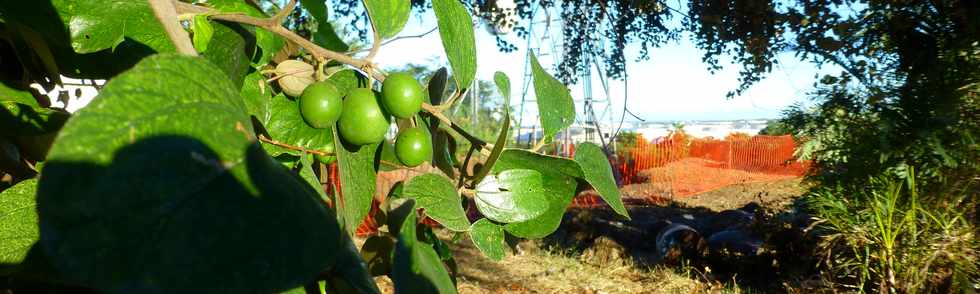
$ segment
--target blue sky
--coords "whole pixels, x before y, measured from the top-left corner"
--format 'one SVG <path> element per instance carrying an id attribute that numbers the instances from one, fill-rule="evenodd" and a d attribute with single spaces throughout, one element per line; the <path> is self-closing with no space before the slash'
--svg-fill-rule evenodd
<path id="1" fill-rule="evenodd" d="M 728 100 L 725 94 L 737 87 L 739 66 L 724 62 L 724 69 L 711 75 L 701 60 L 702 52 L 694 47 L 686 36 L 680 42 L 651 50 L 649 61 L 632 61 L 627 65 L 629 76 L 628 92 L 624 92 L 624 82 L 610 80 L 609 108 L 617 123 L 621 114 L 624 98 L 628 95 L 628 107 L 632 113 L 647 121 L 704 120 L 718 120 L 764 118 L 777 118 L 781 110 L 797 101 L 806 101 L 805 95 L 811 88 L 816 75 L 839 70 L 827 67 L 819 69 L 809 62 L 798 61 L 789 51 L 777 57 L 780 63 L 765 79 L 757 83 L 742 95 Z M 507 35 L 508 40 L 518 46 L 518 50 L 510 53 L 499 52 L 493 35 L 481 26 L 476 32 L 478 67 L 477 79 L 492 80 L 495 71 L 502 71 L 511 78 L 514 95 L 511 105 L 518 106 L 526 57 L 525 41 L 514 34 Z M 440 66 L 448 66 L 437 31 L 424 37 L 397 40 L 382 48 L 375 60 L 385 68 L 397 67 L 409 63 L 425 63 Z M 436 27 L 434 14 L 430 11 L 422 15 L 412 17 L 401 35 L 418 35 Z M 570 85 L 574 98 L 579 99 L 583 96 L 582 85 Z M 638 55 L 636 46 L 628 46 L 627 51 L 627 60 L 635 60 Z M 524 117 L 536 118 L 536 107 L 529 102 Z M 593 83 L 594 95 L 603 96 L 597 77 Z M 548 58 L 542 58 L 543 65 L 550 70 Z M 605 105 L 598 105 L 597 111 L 602 111 Z M 626 121 L 636 121 L 628 116 Z"/>

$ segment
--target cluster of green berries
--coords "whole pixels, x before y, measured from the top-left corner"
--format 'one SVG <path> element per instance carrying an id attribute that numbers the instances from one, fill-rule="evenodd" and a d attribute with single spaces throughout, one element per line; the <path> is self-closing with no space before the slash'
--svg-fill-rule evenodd
<path id="1" fill-rule="evenodd" d="M 303 90 L 299 100 L 300 113 L 307 124 L 315 128 L 329 128 L 336 124 L 340 136 L 345 142 L 355 145 L 364 145 L 382 142 L 390 126 L 390 116 L 402 119 L 410 119 L 419 112 L 425 94 L 421 86 L 411 75 L 404 73 L 394 73 L 385 78 L 380 94 L 368 88 L 356 88 L 343 95 L 331 81 L 323 81 L 312 83 Z M 432 158 L 432 144 L 427 131 L 419 127 L 401 128 L 395 142 L 395 155 L 402 164 L 409 167 L 417 166 Z M 320 162 L 328 164 L 336 160 L 335 156 L 316 156 Z M 336 148 L 332 142 L 322 152 L 334 153 Z"/>

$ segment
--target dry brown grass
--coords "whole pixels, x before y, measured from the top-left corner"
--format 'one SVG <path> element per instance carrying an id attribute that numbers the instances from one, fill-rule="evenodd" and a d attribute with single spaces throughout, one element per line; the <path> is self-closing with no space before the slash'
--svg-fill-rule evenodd
<path id="1" fill-rule="evenodd" d="M 498 262 L 487 259 L 476 249 L 468 239 L 464 239 L 455 244 L 449 243 L 459 268 L 457 279 L 459 293 L 571 293 L 575 294 L 624 293 L 736 293 L 740 292 L 737 286 L 703 282 L 698 277 L 697 269 L 687 268 L 686 272 L 667 267 L 643 268 L 635 266 L 629 258 L 612 264 L 594 264 L 582 260 L 577 256 L 566 253 L 534 249 L 535 245 L 519 247 L 532 249 L 509 255 L 503 260 Z M 393 293 L 391 279 L 379 276 L 376 280 L 384 293 Z M 444 240 L 448 242 L 448 234 L 440 232 Z"/>

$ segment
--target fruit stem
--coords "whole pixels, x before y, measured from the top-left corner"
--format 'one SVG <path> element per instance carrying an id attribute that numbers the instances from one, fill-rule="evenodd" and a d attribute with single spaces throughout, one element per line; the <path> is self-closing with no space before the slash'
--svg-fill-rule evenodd
<path id="1" fill-rule="evenodd" d="M 439 107 L 423 102 L 421 108 L 442 122 L 450 126 L 452 130 L 469 141 L 474 145 L 480 146 L 480 153 L 486 156 L 490 155 L 493 145 L 482 140 L 472 135 L 467 132 L 454 122 L 443 114 L 439 108 Z"/>

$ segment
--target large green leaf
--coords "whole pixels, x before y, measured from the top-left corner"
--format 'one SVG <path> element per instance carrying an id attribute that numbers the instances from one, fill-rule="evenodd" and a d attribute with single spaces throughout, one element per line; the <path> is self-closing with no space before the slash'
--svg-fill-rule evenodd
<path id="1" fill-rule="evenodd" d="M 332 212 L 324 206 L 313 188 L 266 154 L 257 144 L 239 91 L 221 70 L 203 58 L 166 54 L 147 58 L 130 70 L 114 78 L 88 106 L 82 109 L 64 126 L 50 152 L 39 183 L 37 198 L 41 243 L 56 268 L 71 281 L 108 293 L 131 292 L 179 293 L 192 292 L 274 292 L 291 288 L 313 279 L 315 275 L 331 266 L 340 247 L 340 229 Z"/>
<path id="2" fill-rule="evenodd" d="M 350 146 L 346 144 L 336 144 L 335 150 L 337 154 L 337 160 L 340 183 L 338 190 L 340 196 L 339 209 L 343 218 L 347 231 L 354 232 L 369 213 L 376 186 L 376 174 L 374 159 L 380 144 L 371 144 L 360 146 Z M 334 142 L 342 142 L 334 126 Z"/>
<path id="3" fill-rule="evenodd" d="M 521 222 L 529 220 L 541 215 L 548 209 L 549 204 L 545 194 L 541 173 L 537 171 L 528 169 L 514 169 L 503 171 L 496 175 L 487 177 L 477 185 L 475 200 L 476 206 L 486 217 L 498 222 L 506 223 Z"/>
<path id="4" fill-rule="evenodd" d="M 539 63 L 533 52 L 529 52 L 531 61 L 534 89 L 541 123 L 544 135 L 548 140 L 552 139 L 559 131 L 568 127 L 575 121 L 575 107 L 569 89 L 563 84 L 548 73 Z"/>
<path id="5" fill-rule="evenodd" d="M 130 38 L 147 46 L 158 52 L 174 52 L 174 46 L 167 37 L 162 26 L 156 19 L 147 1 L 117 0 L 53 0 L 54 3 L 69 29 L 72 46 L 77 53 L 91 53 L 106 49 L 113 48 L 123 42 L 124 38 Z"/>
<path id="6" fill-rule="evenodd" d="M 575 161 L 579 163 L 584 173 L 584 179 L 592 185 L 597 191 L 605 202 L 615 211 L 626 218 L 630 218 L 626 209 L 623 204 L 621 197 L 612 172 L 612 169 L 604 151 L 596 144 L 586 142 L 578 145 L 575 154 Z"/>
<path id="7" fill-rule="evenodd" d="M 489 219 L 483 218 L 473 223 L 469 233 L 471 239 L 476 246 L 484 255 L 493 260 L 498 261 L 502 260 L 504 256 L 504 249 L 507 245 L 504 240 L 504 231 L 502 227 L 490 221 Z"/>
<path id="8" fill-rule="evenodd" d="M 17 184 L 0 193 L 0 276 L 8 274 L 19 264 L 25 260 L 31 247 L 39 239 L 38 217 L 36 209 L 35 197 L 37 186 L 37 179 L 31 179 Z"/>
<path id="9" fill-rule="evenodd" d="M 0 130 L 0 136 L 30 136 L 46 134 L 58 131 L 65 123 L 68 119 L 70 115 L 65 111 L 53 109 L 36 107 L 11 101 L 0 101 L 0 124 L 3 126 Z"/>
<path id="10" fill-rule="evenodd" d="M 457 192 L 453 183 L 449 179 L 437 174 L 429 173 L 414 177 L 408 181 L 404 188 L 403 194 L 405 197 L 414 198 L 420 207 L 425 209 L 425 214 L 452 231 L 465 231 L 469 229 L 470 224 L 464 211 L 461 204 L 461 199 Z"/>
<path id="11" fill-rule="evenodd" d="M 505 229 L 510 233 L 516 236 L 526 238 L 542 238 L 554 232 L 559 226 L 566 209 L 574 198 L 577 185 L 576 179 L 584 176 L 578 164 L 570 159 L 543 155 L 519 149 L 509 149 L 504 151 L 494 167 L 495 173 L 511 169 L 533 169 L 539 171 L 542 175 L 542 179 L 545 189 L 545 194 L 549 204 L 548 210 L 541 215 L 528 221 L 506 224 Z"/>
<path id="12" fill-rule="evenodd" d="M 269 106 L 269 120 L 263 123 L 265 127 L 272 139 L 286 144 L 314 150 L 325 150 L 327 145 L 333 143 L 333 135 L 330 129 L 319 129 L 311 127 L 302 117 L 300 113 L 298 102 L 290 99 L 281 93 L 271 99 Z M 273 147 L 274 155 L 285 153 L 296 155 L 303 153 L 300 151 L 277 147 Z"/>
<path id="13" fill-rule="evenodd" d="M 475 78 L 477 65 L 475 39 L 472 19 L 468 12 L 461 2 L 457 0 L 433 0 L 432 5 L 437 18 L 438 26 L 443 46 L 453 72 L 457 85 L 457 89 L 468 88 Z"/>
<path id="14" fill-rule="evenodd" d="M 374 25 L 382 39 L 387 39 L 396 36 L 403 28 L 408 20 L 411 10 L 411 0 L 362 0 Z"/>
<path id="15" fill-rule="evenodd" d="M 250 51 L 255 49 L 247 47 L 246 36 L 247 32 L 238 25 L 227 25 L 220 23 L 216 23 L 212 26 L 214 30 L 212 39 L 209 43 L 207 51 L 203 52 L 201 55 L 222 69 L 232 80 L 236 86 L 241 87 L 245 76 L 248 72 L 250 68 Z"/>
<path id="16" fill-rule="evenodd" d="M 457 293 L 455 286 L 439 256 L 430 244 L 418 241 L 416 230 L 417 219 L 414 199 L 399 199 L 392 202 L 392 209 L 389 215 L 389 226 L 397 237 L 393 261 L 393 267 L 391 277 L 394 283 L 395 293 Z"/>

